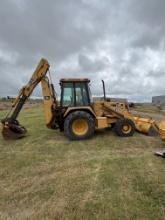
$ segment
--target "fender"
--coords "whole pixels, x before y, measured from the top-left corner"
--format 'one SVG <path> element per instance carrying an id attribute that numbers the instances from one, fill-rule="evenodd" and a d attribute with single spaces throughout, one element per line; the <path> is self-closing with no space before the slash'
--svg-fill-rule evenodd
<path id="1" fill-rule="evenodd" d="M 95 119 L 96 117 L 96 115 L 92 108 L 89 106 L 82 106 L 84 107 L 79 106 L 77 107 L 68 107 L 64 114 L 64 119 L 67 115 L 68 116 L 69 113 L 75 111 L 85 111 L 89 112 L 92 116 L 94 116 Z"/>

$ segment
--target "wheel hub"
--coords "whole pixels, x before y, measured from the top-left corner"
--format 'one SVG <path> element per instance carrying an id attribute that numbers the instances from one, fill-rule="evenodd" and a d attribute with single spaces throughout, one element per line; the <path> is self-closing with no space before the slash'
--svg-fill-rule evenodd
<path id="1" fill-rule="evenodd" d="M 81 135 L 85 135 L 88 130 L 88 124 L 86 120 L 84 119 L 79 119 L 75 120 L 72 124 L 72 129 L 75 134 L 80 136 Z"/>
<path id="2" fill-rule="evenodd" d="M 129 125 L 124 125 L 122 129 L 123 133 L 127 133 L 125 134 L 130 133 L 131 129 L 131 126 Z"/>

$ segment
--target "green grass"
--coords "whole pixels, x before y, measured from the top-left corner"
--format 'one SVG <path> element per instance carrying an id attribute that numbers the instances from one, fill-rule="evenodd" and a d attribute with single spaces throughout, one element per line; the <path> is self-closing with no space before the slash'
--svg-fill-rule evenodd
<path id="1" fill-rule="evenodd" d="M 164 143 L 157 137 L 149 137 L 136 133 L 134 137 L 124 139 L 116 136 L 112 131 L 108 130 L 97 132 L 95 136 L 90 140 L 78 142 L 70 142 L 64 135 L 58 131 L 50 130 L 45 127 L 44 121 L 44 117 L 42 109 L 33 109 L 29 110 L 24 110 L 20 116 L 20 121 L 28 130 L 28 136 L 23 139 L 15 141 L 4 141 L 0 136 L 0 219 L 28 219 L 32 220 L 41 219 L 83 219 L 87 220 L 96 219 L 100 220 L 105 219 L 147 219 L 151 220 L 160 219 L 165 220 L 165 160 L 152 155 L 156 149 L 164 149 Z M 0 116 L 4 115 L 4 112 L 0 112 Z"/>

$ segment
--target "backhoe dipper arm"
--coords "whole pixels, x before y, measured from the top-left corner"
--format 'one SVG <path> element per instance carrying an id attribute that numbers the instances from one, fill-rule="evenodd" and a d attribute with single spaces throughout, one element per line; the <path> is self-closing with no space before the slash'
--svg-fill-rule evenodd
<path id="1" fill-rule="evenodd" d="M 45 118 L 46 126 L 49 128 L 53 128 L 55 125 L 55 115 L 53 114 L 53 110 L 55 110 L 57 106 L 57 102 L 54 88 L 53 84 L 51 84 L 49 83 L 49 79 L 46 75 L 41 81 L 42 92 L 43 96 L 43 102 L 44 106 Z"/>

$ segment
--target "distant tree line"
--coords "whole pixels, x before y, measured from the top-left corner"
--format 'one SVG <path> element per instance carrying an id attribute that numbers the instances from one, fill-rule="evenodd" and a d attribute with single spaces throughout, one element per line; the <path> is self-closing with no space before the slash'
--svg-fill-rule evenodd
<path id="1" fill-rule="evenodd" d="M 0 101 L 7 101 L 5 102 L 9 101 L 12 101 L 16 98 L 9 96 L 5 96 L 7 97 L 0 97 Z M 29 98 L 28 101 L 33 102 L 40 102 L 43 100 L 39 98 L 34 99 L 36 98 Z"/>

